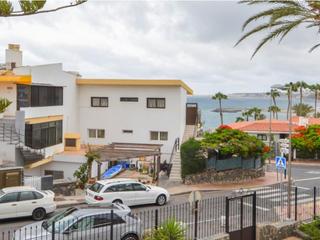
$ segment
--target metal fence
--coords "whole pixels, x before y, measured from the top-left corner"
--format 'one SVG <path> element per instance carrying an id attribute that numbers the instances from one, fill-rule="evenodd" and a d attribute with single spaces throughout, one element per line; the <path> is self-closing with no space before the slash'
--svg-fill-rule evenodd
<path id="1" fill-rule="evenodd" d="M 256 223 L 266 223 L 283 221 L 287 219 L 287 185 L 283 184 L 275 184 L 250 191 L 236 192 L 221 196 L 213 196 L 209 194 L 204 194 L 203 199 L 192 204 L 186 202 L 178 204 L 168 205 L 162 207 L 150 206 L 141 209 L 133 208 L 130 214 L 120 219 L 116 213 L 109 215 L 100 215 L 97 217 L 91 218 L 87 221 L 79 220 L 76 226 L 72 228 L 69 223 L 51 222 L 48 227 L 40 224 L 32 227 L 27 226 L 20 229 L 7 231 L 0 234 L 0 240 L 10 240 L 30 239 L 38 240 L 75 239 L 134 240 L 138 238 L 124 238 L 128 234 L 133 236 L 137 235 L 141 240 L 143 235 L 160 226 L 170 219 L 173 219 L 181 225 L 185 230 L 185 235 L 186 239 L 205 239 L 220 234 L 228 232 L 238 228 L 237 224 L 242 223 L 244 227 L 249 226 L 252 222 L 252 211 L 254 214 Z M 299 187 L 291 187 L 292 197 L 290 205 L 292 215 L 291 218 L 300 221 L 313 219 L 320 214 L 320 189 L 316 187 L 310 189 Z M 233 198 L 251 193 L 252 191 L 255 196 L 254 204 L 252 199 L 249 198 L 242 200 L 240 209 L 240 203 L 236 201 L 227 204 L 229 198 Z M 56 232 L 51 230 L 56 228 Z"/>

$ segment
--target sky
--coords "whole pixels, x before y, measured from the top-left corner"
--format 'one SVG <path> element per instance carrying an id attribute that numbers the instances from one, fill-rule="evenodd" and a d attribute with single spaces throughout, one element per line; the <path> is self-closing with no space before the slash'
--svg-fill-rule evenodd
<path id="1" fill-rule="evenodd" d="M 101 1 L 90 0 L 83 5 L 54 13 L 15 18 L 0 18 L 0 63 L 4 61 L 4 51 L 8 43 L 15 43 L 20 44 L 24 54 L 23 61 L 24 65 L 33 65 L 62 62 L 65 70 L 78 72 L 84 77 L 107 78 L 154 79 L 180 79 L 184 81 L 193 89 L 195 94 L 213 94 L 219 91 L 226 93 L 243 92 L 267 92 L 273 84 L 292 82 L 303 80 L 312 84 L 320 81 L 320 49 L 312 53 L 308 53 L 309 48 L 319 42 L 319 34 L 314 30 L 302 28 L 292 33 L 280 44 L 276 40 L 263 49 L 252 61 L 250 56 L 263 35 L 258 35 L 234 48 L 234 45 L 241 36 L 242 32 L 241 28 L 244 21 L 250 16 L 258 12 L 262 8 L 243 5 L 233 1 Z M 50 0 L 47 7 L 56 5 L 56 1 Z"/>

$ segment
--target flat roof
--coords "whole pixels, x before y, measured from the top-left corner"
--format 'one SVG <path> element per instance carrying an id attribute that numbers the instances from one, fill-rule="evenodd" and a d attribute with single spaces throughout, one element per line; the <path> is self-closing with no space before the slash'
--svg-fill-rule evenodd
<path id="1" fill-rule="evenodd" d="M 12 83 L 17 84 L 24 84 L 28 85 L 32 83 L 32 79 L 31 75 L 18 75 L 14 74 L 11 70 L 0 70 L 0 85 L 1 83 L 4 84 Z"/>
<path id="2" fill-rule="evenodd" d="M 187 92 L 188 96 L 193 94 L 193 90 L 185 83 L 181 80 L 172 79 L 172 80 L 166 79 L 168 80 L 154 79 L 100 79 L 82 78 L 78 78 L 77 80 L 77 84 L 80 85 L 97 85 L 118 86 L 173 86 L 180 87 L 184 88 Z"/>

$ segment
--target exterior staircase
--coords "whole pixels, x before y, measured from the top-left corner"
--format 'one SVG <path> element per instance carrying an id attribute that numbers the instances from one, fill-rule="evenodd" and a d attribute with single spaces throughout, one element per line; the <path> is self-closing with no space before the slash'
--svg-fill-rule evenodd
<path id="1" fill-rule="evenodd" d="M 3 118 L 5 119 L 0 119 L 0 142 L 4 142 L 7 144 L 11 145 L 15 145 L 18 150 L 19 150 L 24 161 L 24 164 L 27 164 L 41 160 L 45 157 L 43 150 L 39 150 L 31 149 L 31 148 L 24 145 L 24 135 L 20 134 L 20 135 L 16 132 L 15 123 L 15 119 L 7 118 Z"/>
<path id="2" fill-rule="evenodd" d="M 169 180 L 173 182 L 180 182 L 182 181 L 181 176 L 181 160 L 180 151 L 179 148 L 176 152 L 175 150 L 172 157 L 172 165 L 170 173 Z M 186 125 L 182 142 L 183 143 L 189 139 L 196 136 L 196 126 L 194 125 Z"/>

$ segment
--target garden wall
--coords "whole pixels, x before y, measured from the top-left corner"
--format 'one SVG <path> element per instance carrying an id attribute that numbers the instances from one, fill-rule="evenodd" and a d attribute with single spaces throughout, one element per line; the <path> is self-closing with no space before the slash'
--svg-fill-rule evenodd
<path id="1" fill-rule="evenodd" d="M 265 175 L 264 169 L 262 168 L 258 168 L 260 169 L 236 169 L 224 171 L 221 171 L 217 172 L 217 171 L 213 169 L 209 169 L 201 173 L 186 176 L 184 182 L 185 180 L 185 184 L 189 184 L 210 183 L 236 183 L 248 181 L 261 177 Z"/>

